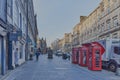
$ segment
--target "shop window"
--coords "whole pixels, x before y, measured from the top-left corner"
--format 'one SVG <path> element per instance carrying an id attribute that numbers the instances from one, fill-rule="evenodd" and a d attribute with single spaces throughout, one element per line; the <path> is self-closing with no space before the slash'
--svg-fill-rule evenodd
<path id="1" fill-rule="evenodd" d="M 92 29 L 91 28 L 90 33 L 92 33 Z"/>
<path id="2" fill-rule="evenodd" d="M 113 20 L 113 26 L 116 27 L 118 26 L 118 19 L 116 18 L 114 19 Z"/>
<path id="3" fill-rule="evenodd" d="M 84 60 L 83 58 L 83 63 L 86 64 L 87 63 L 86 56 L 87 53 L 85 49 L 83 52 L 83 56 Z"/>
<path id="4" fill-rule="evenodd" d="M 106 29 L 110 29 L 111 28 L 111 24 L 110 19 L 106 21 Z"/>
<path id="5" fill-rule="evenodd" d="M 117 2 L 117 0 L 112 0 L 112 2 Z"/>
<path id="6" fill-rule="evenodd" d="M 105 37 L 101 37 L 101 40 L 105 39 Z"/>
<path id="7" fill-rule="evenodd" d="M 20 12 L 19 17 L 19 26 L 22 31 L 22 16 Z"/>
<path id="8" fill-rule="evenodd" d="M 97 28 L 98 32 L 100 32 L 100 26 L 99 24 Z"/>
<path id="9" fill-rule="evenodd" d="M 25 22 L 25 18 L 23 16 L 23 19 L 22 28 L 23 26 L 22 30 L 25 35 L 26 26 Z"/>
<path id="10" fill-rule="evenodd" d="M 105 29 L 104 23 L 102 23 L 101 26 L 101 31 L 104 31 Z"/>
<path id="11" fill-rule="evenodd" d="M 96 32 L 96 27 L 94 27 L 93 31 Z"/>
<path id="12" fill-rule="evenodd" d="M 107 35 L 106 38 L 109 39 L 110 37 L 110 35 Z"/>
<path id="13" fill-rule="evenodd" d="M 96 60 L 95 64 L 96 62 L 96 67 L 99 67 L 100 61 L 100 50 L 96 50 L 95 52 L 96 54 L 95 55 L 96 59 L 95 62 Z"/>
<path id="14" fill-rule="evenodd" d="M 118 33 L 114 33 L 112 37 L 113 38 L 118 38 Z"/>
<path id="15" fill-rule="evenodd" d="M 23 45 L 21 45 L 20 50 L 20 59 L 24 58 L 23 57 Z"/>
<path id="16" fill-rule="evenodd" d="M 7 0 L 7 12 L 10 17 L 12 17 L 12 0 Z"/>
<path id="17" fill-rule="evenodd" d="M 108 10 L 107 8 L 108 11 L 108 15 L 110 12 L 110 7 L 108 7 Z"/>

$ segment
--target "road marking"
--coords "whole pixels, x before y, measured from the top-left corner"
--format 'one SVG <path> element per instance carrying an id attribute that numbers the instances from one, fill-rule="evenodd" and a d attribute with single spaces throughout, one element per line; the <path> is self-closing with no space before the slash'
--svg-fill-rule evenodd
<path id="1" fill-rule="evenodd" d="M 68 69 L 70 68 L 56 68 L 54 69 L 63 70 Z"/>

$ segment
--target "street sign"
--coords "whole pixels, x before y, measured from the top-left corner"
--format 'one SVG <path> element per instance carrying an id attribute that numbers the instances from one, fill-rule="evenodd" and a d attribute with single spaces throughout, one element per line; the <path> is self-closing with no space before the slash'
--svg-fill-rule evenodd
<path id="1" fill-rule="evenodd" d="M 15 33 L 10 33 L 9 38 L 10 41 L 17 41 L 18 39 L 17 38 L 17 34 Z"/>

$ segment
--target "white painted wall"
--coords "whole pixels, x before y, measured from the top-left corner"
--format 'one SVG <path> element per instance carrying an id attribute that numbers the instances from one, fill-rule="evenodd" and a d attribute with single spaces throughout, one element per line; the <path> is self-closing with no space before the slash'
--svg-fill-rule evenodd
<path id="1" fill-rule="evenodd" d="M 0 0 L 0 18 L 5 21 L 6 19 L 6 11 L 5 13 L 6 9 L 5 11 L 6 7 L 6 4 L 5 6 L 6 0 Z"/>

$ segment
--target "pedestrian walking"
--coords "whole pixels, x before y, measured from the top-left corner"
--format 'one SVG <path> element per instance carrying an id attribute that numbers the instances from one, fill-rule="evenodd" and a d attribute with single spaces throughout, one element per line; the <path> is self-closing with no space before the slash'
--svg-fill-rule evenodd
<path id="1" fill-rule="evenodd" d="M 41 51 L 37 50 L 36 55 L 36 61 L 40 60 L 39 59 L 40 52 Z"/>
<path id="2" fill-rule="evenodd" d="M 15 62 L 15 66 L 18 67 L 19 66 L 18 63 L 19 58 L 18 57 L 18 48 L 16 48 L 14 53 L 15 57 L 15 61 L 13 62 Z"/>

